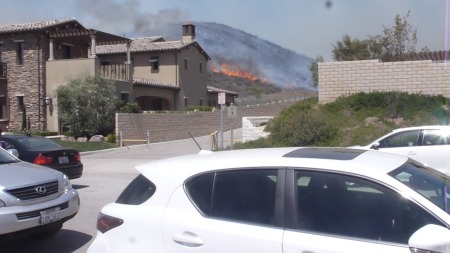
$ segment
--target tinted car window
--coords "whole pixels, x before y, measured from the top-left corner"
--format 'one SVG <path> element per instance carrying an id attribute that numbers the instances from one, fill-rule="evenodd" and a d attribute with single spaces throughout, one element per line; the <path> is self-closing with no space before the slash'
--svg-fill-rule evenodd
<path id="1" fill-rule="evenodd" d="M 330 234 L 340 236 L 346 236 L 374 240 L 407 244 L 409 238 L 413 233 L 426 224 L 440 224 L 437 220 L 422 209 L 395 192 L 376 183 L 367 180 L 344 175 L 340 175 L 320 172 L 296 171 L 297 193 L 296 199 L 298 218 L 297 229 Z"/>
<path id="2" fill-rule="evenodd" d="M 450 178 L 446 175 L 417 163 L 413 161 L 411 161 L 401 166 L 388 174 L 390 175 L 414 190 L 426 198 L 445 211 L 450 214 Z"/>
<path id="3" fill-rule="evenodd" d="M 123 204 L 134 205 L 138 205 L 143 203 L 146 201 L 155 193 L 156 189 L 155 185 L 152 182 L 142 175 L 139 175 L 129 184 L 121 194 L 116 201 L 116 203 Z"/>
<path id="4" fill-rule="evenodd" d="M 277 170 L 237 170 L 235 171 L 217 172 L 199 176 L 192 179 L 186 184 L 188 194 L 197 207 L 206 215 L 212 217 L 236 221 L 248 223 L 254 223 L 268 225 L 272 225 L 274 221 L 275 209 L 275 195 L 277 179 Z"/>
<path id="5" fill-rule="evenodd" d="M 446 132 L 441 130 L 424 130 L 423 133 L 423 138 L 422 145 L 426 146 L 433 145 L 445 145 L 450 144 L 450 132 Z"/>
<path id="6" fill-rule="evenodd" d="M 210 215 L 211 199 L 213 186 L 213 182 L 215 173 L 206 173 L 208 174 L 199 175 L 191 179 L 186 183 L 186 187 L 188 194 L 193 202 L 197 207 L 204 215 Z"/>
<path id="7" fill-rule="evenodd" d="M 414 130 L 412 131 L 407 131 L 398 133 L 390 136 L 380 141 L 380 148 L 404 147 L 407 147 L 416 146 L 418 141 L 420 130 Z"/>

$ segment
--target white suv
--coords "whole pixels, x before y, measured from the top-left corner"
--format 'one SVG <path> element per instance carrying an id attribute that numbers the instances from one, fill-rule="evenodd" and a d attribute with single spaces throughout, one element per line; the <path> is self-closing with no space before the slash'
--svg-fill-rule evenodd
<path id="1" fill-rule="evenodd" d="M 439 170 L 445 174 L 450 175 L 450 126 L 436 125 L 434 126 L 422 126 L 403 128 L 397 129 L 388 134 L 365 146 L 359 147 L 365 149 L 373 149 L 407 156 L 435 169 Z"/>
<path id="2" fill-rule="evenodd" d="M 97 236 L 88 249 L 88 253 L 113 252 L 148 252 L 205 253 L 256 252 L 260 253 L 329 252 L 365 253 L 386 252 L 406 253 L 413 252 L 450 252 L 450 178 L 439 172 L 406 157 L 377 151 L 337 148 L 278 148 L 270 149 L 241 150 L 203 153 L 157 161 L 136 167 L 141 174 L 127 186 L 115 203 L 108 204 L 102 209 L 97 222 Z"/>
<path id="3" fill-rule="evenodd" d="M 50 236 L 60 231 L 64 222 L 75 216 L 79 210 L 80 202 L 78 194 L 75 189 L 73 189 L 67 176 L 60 172 L 49 168 L 24 162 L 11 155 L 1 147 L 0 149 L 0 239 L 4 240 L 19 234 L 28 233 L 32 233 L 41 237 Z"/>

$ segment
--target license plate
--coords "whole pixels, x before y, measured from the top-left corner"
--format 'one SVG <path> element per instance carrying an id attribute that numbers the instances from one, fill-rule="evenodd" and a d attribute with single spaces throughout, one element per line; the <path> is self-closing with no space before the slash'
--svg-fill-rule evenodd
<path id="1" fill-rule="evenodd" d="M 58 158 L 59 160 L 59 162 L 60 164 L 69 163 L 69 160 L 67 156 L 63 156 Z"/>
<path id="2" fill-rule="evenodd" d="M 61 208 L 57 207 L 55 208 L 54 208 L 46 210 L 40 212 L 40 217 L 41 225 L 47 224 L 61 219 L 60 214 L 60 209 Z"/>

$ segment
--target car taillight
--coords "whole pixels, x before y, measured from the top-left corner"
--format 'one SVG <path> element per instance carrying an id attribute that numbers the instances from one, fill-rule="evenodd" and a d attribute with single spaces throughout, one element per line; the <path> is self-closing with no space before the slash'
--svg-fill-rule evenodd
<path id="1" fill-rule="evenodd" d="M 112 229 L 121 225 L 124 221 L 121 219 L 111 216 L 101 213 L 98 215 L 97 224 L 97 230 L 103 233 L 104 233 Z"/>
<path id="2" fill-rule="evenodd" d="M 53 161 L 53 158 L 51 157 L 46 156 L 41 154 L 39 154 L 34 160 L 34 164 L 42 165 L 49 164 Z"/>
<path id="3" fill-rule="evenodd" d="M 81 161 L 81 156 L 79 153 L 75 155 L 74 158 L 75 161 Z"/>

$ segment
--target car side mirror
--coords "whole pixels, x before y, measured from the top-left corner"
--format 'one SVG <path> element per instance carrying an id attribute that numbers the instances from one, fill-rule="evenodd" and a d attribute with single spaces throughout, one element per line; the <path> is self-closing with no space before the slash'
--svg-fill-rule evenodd
<path id="1" fill-rule="evenodd" d="M 444 227 L 438 225 L 432 224 L 428 224 L 415 232 L 410 238 L 408 244 L 411 252 L 441 252 L 446 253 L 450 252 L 450 230 Z"/>
<path id="2" fill-rule="evenodd" d="M 7 151 L 12 155 L 18 158 L 19 157 L 19 153 L 17 149 L 8 149 Z"/>
<path id="3" fill-rule="evenodd" d="M 375 142 L 371 147 L 371 149 L 378 150 L 379 150 L 380 143 L 379 142 Z"/>

